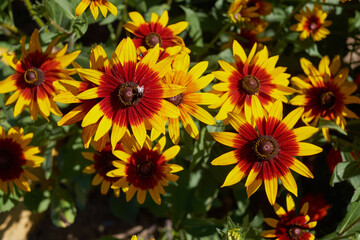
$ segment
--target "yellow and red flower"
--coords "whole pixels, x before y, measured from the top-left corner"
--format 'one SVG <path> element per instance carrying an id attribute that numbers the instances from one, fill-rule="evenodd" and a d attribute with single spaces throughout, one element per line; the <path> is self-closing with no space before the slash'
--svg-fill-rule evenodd
<path id="1" fill-rule="evenodd" d="M 55 101 L 67 104 L 74 103 L 79 103 L 79 105 L 70 111 L 61 118 L 58 122 L 58 126 L 70 125 L 83 120 L 86 115 L 96 104 L 100 102 L 100 99 L 90 99 L 80 100 L 76 98 L 78 94 L 92 88 L 98 86 L 81 75 L 83 74 L 79 74 L 83 81 L 67 80 L 61 80 L 54 82 L 54 86 L 60 91 L 54 98 Z M 109 61 L 106 54 L 105 50 L 99 45 L 91 49 L 90 60 L 90 68 L 100 71 L 105 73 L 109 71 Z M 88 148 L 94 136 L 100 122 L 100 121 L 97 122 L 84 127 L 82 137 L 83 137 L 84 147 Z M 106 134 L 95 142 L 94 148 L 98 151 L 101 151 L 105 146 L 108 140 L 108 134 Z M 82 68 L 78 64 L 74 63 L 72 64 L 78 68 Z"/>
<path id="2" fill-rule="evenodd" d="M 129 126 L 137 141 L 142 146 L 146 137 L 146 126 L 151 126 L 156 128 L 160 132 L 165 133 L 165 126 L 160 123 L 162 122 L 161 116 L 177 118 L 180 114 L 178 109 L 164 98 L 172 97 L 179 94 L 185 90 L 182 86 L 164 84 L 161 80 L 164 75 L 172 68 L 169 67 L 174 57 L 168 57 L 158 62 L 159 53 L 159 49 L 158 45 L 148 52 L 145 57 L 138 61 L 135 47 L 131 39 L 128 38 L 121 41 L 119 46 L 110 60 L 109 70 L 104 72 L 93 69 L 88 69 L 76 68 L 79 73 L 85 78 L 97 86 L 79 93 L 76 97 L 80 100 L 86 100 L 95 99 L 99 102 L 87 112 L 82 121 L 83 127 L 99 122 L 95 133 L 94 140 L 97 141 L 111 130 L 111 142 L 113 149 L 120 140 Z"/>
<path id="3" fill-rule="evenodd" d="M 186 90 L 178 95 L 165 99 L 177 107 L 180 112 L 180 120 L 184 128 L 191 137 L 197 139 L 199 138 L 199 131 L 191 116 L 192 116 L 208 125 L 213 125 L 216 123 L 212 115 L 198 105 L 207 105 L 216 103 L 219 99 L 215 94 L 209 93 L 198 92 L 209 84 L 213 80 L 214 76 L 209 74 L 202 76 L 208 66 L 208 62 L 203 61 L 196 64 L 189 71 L 190 62 L 190 58 L 188 54 L 177 55 L 172 65 L 174 70 L 165 75 L 163 80 L 167 84 L 173 84 L 182 86 L 186 88 Z M 178 144 L 180 139 L 179 118 L 169 118 L 168 129 L 170 138 L 174 144 Z"/>
<path id="4" fill-rule="evenodd" d="M 330 20 L 326 20 L 328 13 L 322 11 L 322 6 L 318 4 L 314 4 L 312 12 L 307 6 L 305 11 L 301 9 L 300 14 L 296 14 L 295 19 L 300 22 L 291 26 L 290 25 L 290 30 L 294 31 L 301 32 L 300 36 L 300 40 L 304 40 L 310 36 L 311 36 L 314 41 L 319 41 L 326 37 L 331 32 L 325 27 L 329 27 L 332 23 Z"/>
<path id="5" fill-rule="evenodd" d="M 222 120 L 226 119 L 229 112 L 234 112 L 238 114 L 245 115 L 247 121 L 253 123 L 253 111 L 259 111 L 268 112 L 277 98 L 286 103 L 287 101 L 286 95 L 294 93 L 294 89 L 287 87 L 289 83 L 288 78 L 290 75 L 285 73 L 286 67 L 274 67 L 279 56 L 268 57 L 268 51 L 266 47 L 256 53 L 257 44 L 254 44 L 248 57 L 246 55 L 244 50 L 237 41 L 233 41 L 233 51 L 235 62 L 231 64 L 221 60 L 219 61 L 222 71 L 214 71 L 213 73 L 220 83 L 213 85 L 213 89 L 220 95 L 220 100 L 217 104 L 209 105 L 210 108 L 220 108 L 219 113 L 214 117 L 218 120 Z"/>
<path id="6" fill-rule="evenodd" d="M 118 11 L 117 7 L 107 0 L 81 0 L 81 1 L 76 8 L 75 12 L 75 16 L 80 16 L 89 6 L 90 4 L 90 10 L 95 20 L 96 20 L 99 14 L 99 9 L 103 16 L 106 17 L 108 11 L 112 13 L 115 17 L 116 16 Z"/>
<path id="7" fill-rule="evenodd" d="M 319 118 L 322 118 L 333 121 L 343 129 L 345 129 L 346 123 L 345 117 L 350 118 L 359 118 L 356 114 L 346 107 L 346 104 L 360 104 L 360 98 L 355 96 L 350 96 L 357 90 L 357 85 L 352 82 L 346 81 L 348 74 L 348 68 L 344 68 L 340 69 L 340 57 L 336 55 L 331 63 L 328 56 L 324 56 L 319 63 L 319 69 L 316 69 L 311 62 L 304 58 L 300 59 L 301 66 L 307 77 L 292 77 L 291 81 L 298 89 L 299 94 L 290 100 L 290 104 L 298 106 L 305 109 L 302 119 L 305 124 L 316 126 L 318 123 Z M 325 138 L 329 139 L 328 133 L 323 131 Z"/>
<path id="8" fill-rule="evenodd" d="M 142 15 L 137 12 L 130 12 L 129 15 L 132 21 L 126 23 L 122 26 L 130 32 L 136 36 L 133 40 L 136 48 L 143 46 L 149 49 L 155 47 L 158 43 L 161 48 L 165 49 L 169 47 L 176 46 L 182 46 L 182 51 L 190 53 L 190 50 L 186 48 L 183 40 L 180 36 L 176 36 L 187 28 L 188 24 L 186 21 L 178 22 L 178 23 L 167 26 L 169 19 L 167 10 L 159 17 L 156 13 L 152 13 L 150 22 L 146 22 Z"/>
<path id="9" fill-rule="evenodd" d="M 227 14 L 230 19 L 233 23 L 245 22 L 250 20 L 250 18 L 254 18 L 259 16 L 259 13 L 257 13 L 258 7 L 254 5 L 254 6 L 247 6 L 248 0 L 234 0 L 231 4 L 227 12 Z"/>
<path id="10" fill-rule="evenodd" d="M 111 177 L 122 177 L 112 185 L 112 189 L 125 188 L 126 190 L 126 197 L 127 201 L 130 201 L 137 191 L 137 200 L 141 205 L 145 201 L 147 190 L 149 192 L 152 198 L 157 204 L 161 205 L 161 199 L 160 194 L 165 194 L 163 186 L 167 186 L 169 181 L 176 181 L 179 177 L 173 173 L 183 170 L 183 168 L 176 164 L 169 164 L 167 162 L 175 157 L 178 153 L 180 149 L 179 145 L 175 145 L 163 152 L 166 142 L 166 138 L 162 136 L 153 149 L 150 138 L 147 135 L 144 145 L 141 147 L 133 136 L 130 140 L 125 139 L 123 142 L 124 151 L 120 150 L 115 151 L 112 153 L 122 161 L 113 161 L 113 165 L 117 168 L 114 170 L 109 172 L 107 175 Z"/>
<path id="11" fill-rule="evenodd" d="M 25 167 L 32 168 L 39 167 L 45 158 L 35 155 L 41 152 L 38 147 L 28 146 L 33 137 L 32 133 L 24 135 L 24 129 L 16 127 L 10 129 L 7 133 L 0 126 L 0 189 L 6 194 L 8 194 L 8 187 L 13 194 L 14 190 L 14 184 L 23 191 L 31 191 L 31 189 L 27 179 L 34 181 L 40 180 L 34 175 L 25 169 Z"/>
<path id="12" fill-rule="evenodd" d="M 319 221 L 323 219 L 327 214 L 328 209 L 330 208 L 330 204 L 328 204 L 326 200 L 322 194 L 314 194 L 308 193 L 301 198 L 299 203 L 300 207 L 304 206 L 307 202 L 309 206 L 307 214 L 310 218 L 310 221 Z"/>
<path id="13" fill-rule="evenodd" d="M 27 106 L 30 109 L 31 119 L 36 119 L 39 112 L 45 119 L 52 113 L 61 117 L 62 114 L 53 99 L 56 93 L 53 82 L 60 79 L 71 79 L 70 75 L 72 71 L 64 69 L 66 67 L 76 59 L 80 52 L 78 51 L 65 55 L 68 46 L 54 53 L 53 49 L 58 39 L 53 40 L 48 46 L 44 53 L 39 41 L 39 34 L 36 28 L 31 35 L 28 52 L 25 48 L 25 35 L 21 40 L 22 52 L 22 56 L 19 61 L 14 54 L 3 54 L 3 58 L 8 62 L 11 67 L 15 69 L 15 73 L 4 80 L 0 82 L 0 93 L 6 93 L 15 91 L 9 98 L 6 103 L 6 106 L 17 101 L 14 108 L 14 117 L 18 116 Z"/>
<path id="14" fill-rule="evenodd" d="M 113 166 L 112 162 L 119 159 L 112 153 L 111 143 L 107 143 L 101 151 L 96 153 L 90 152 L 82 152 L 83 157 L 88 160 L 93 161 L 93 164 L 86 167 L 82 172 L 89 174 L 97 173 L 92 180 L 92 185 L 96 186 L 97 185 L 101 184 L 101 194 L 106 195 L 111 185 L 120 179 L 119 177 L 110 177 L 106 174 L 111 171 L 117 169 Z M 120 193 L 120 189 L 113 189 L 115 196 L 119 197 Z M 124 150 L 119 143 L 115 149 L 116 150 Z"/>
<path id="15" fill-rule="evenodd" d="M 264 183 L 266 192 L 269 202 L 273 205 L 277 196 L 278 186 L 278 179 L 280 179 L 284 187 L 293 194 L 297 196 L 297 185 L 295 180 L 290 171 L 290 169 L 308 178 L 314 178 L 310 170 L 300 161 L 293 156 L 307 156 L 317 154 L 323 150 L 319 147 L 309 143 L 301 142 L 314 134 L 318 129 L 310 126 L 306 126 L 292 129 L 303 113 L 303 109 L 297 109 L 291 112 L 283 119 L 283 107 L 281 101 L 277 99 L 267 116 L 262 112 L 260 106 L 254 106 L 255 119 L 257 130 L 250 124 L 236 114 L 229 113 L 229 122 L 238 133 L 227 132 L 211 133 L 215 140 L 225 145 L 232 147 L 236 149 L 220 156 L 212 161 L 212 165 L 224 165 L 237 164 L 227 176 L 222 187 L 229 186 L 237 183 L 247 176 L 245 186 L 249 197 Z"/>
<path id="16" fill-rule="evenodd" d="M 314 240 L 315 238 L 313 234 L 308 231 L 315 227 L 318 222 L 311 220 L 307 214 L 309 206 L 309 203 L 305 203 L 301 208 L 299 215 L 298 216 L 295 210 L 295 205 L 294 201 L 289 193 L 286 198 L 287 212 L 279 204 L 275 203 L 273 207 L 275 212 L 280 219 L 264 218 L 264 220 L 267 224 L 275 229 L 265 231 L 260 235 L 266 238 L 274 238 L 284 240 Z"/>

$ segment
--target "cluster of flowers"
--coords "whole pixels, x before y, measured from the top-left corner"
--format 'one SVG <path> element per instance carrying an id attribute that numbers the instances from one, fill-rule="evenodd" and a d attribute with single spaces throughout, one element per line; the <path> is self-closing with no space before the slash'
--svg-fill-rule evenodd
<path id="1" fill-rule="evenodd" d="M 235 149 L 216 158 L 211 163 L 215 165 L 236 165 L 227 176 L 222 187 L 236 184 L 247 176 L 245 184 L 248 197 L 257 191 L 263 182 L 269 202 L 281 220 L 265 219 L 268 224 L 277 229 L 264 232 L 265 237 L 288 236 L 292 239 L 312 239 L 313 235 L 305 231 L 316 226 L 316 221 L 308 216 L 308 203 L 302 206 L 299 217 L 295 213 L 292 197 L 287 197 L 287 213 L 275 202 L 278 192 L 278 179 L 288 191 L 297 196 L 297 184 L 289 169 L 309 178 L 313 178 L 313 173 L 295 156 L 311 156 L 323 151 L 320 147 L 304 142 L 316 132 L 319 118 L 331 120 L 345 130 L 346 118 L 357 118 L 356 114 L 347 108 L 345 104 L 360 103 L 360 98 L 350 95 L 356 91 L 356 84 L 346 81 L 349 69 L 341 67 L 340 59 L 337 55 L 331 62 L 326 55 L 320 62 L 317 69 L 308 59 L 301 59 L 300 63 L 305 75 L 290 78 L 296 89 L 289 87 L 289 76 L 285 67 L 276 67 L 278 56 L 270 57 L 265 45 L 261 50 L 255 42 L 248 56 L 238 41 L 233 41 L 232 47 L 235 63 L 219 61 L 221 70 L 204 75 L 208 62 L 200 62 L 190 68 L 190 51 L 179 34 L 187 28 L 187 21 L 167 26 L 169 19 L 167 11 L 160 16 L 153 13 L 148 23 L 137 11 L 130 14 L 131 21 L 123 26 L 134 35 L 134 39 L 123 38 L 109 59 L 101 45 L 91 49 L 90 68 L 86 69 L 74 62 L 81 51 L 66 54 L 67 46 L 57 52 L 54 47 L 59 39 L 52 41 L 44 52 L 40 44 L 38 30 L 34 31 L 30 39 L 29 50 L 25 48 L 25 37 L 21 39 L 22 57 L 18 60 L 14 55 L 6 53 L 2 56 L 16 72 L 0 83 L 0 93 L 14 92 L 7 100 L 6 105 L 15 103 L 14 112 L 15 118 L 28 107 L 32 120 L 40 114 L 47 119 L 52 114 L 63 116 L 56 103 L 79 104 L 62 117 L 58 125 L 70 125 L 81 121 L 85 149 L 92 145 L 96 152 L 84 152 L 83 156 L 94 163 L 84 169 L 84 173 L 96 173 L 91 184 L 101 186 L 101 193 L 106 195 L 111 187 L 117 197 L 123 190 L 128 201 L 137 193 L 137 202 L 144 203 L 148 190 L 155 203 L 161 204 L 160 194 L 165 194 L 164 186 L 179 178 L 174 173 L 182 170 L 182 166 L 167 163 L 180 152 L 180 121 L 188 134 L 195 139 L 199 139 L 199 131 L 192 117 L 208 125 L 216 124 L 214 117 L 199 105 L 205 105 L 212 109 L 219 109 L 215 119 L 231 125 L 236 132 L 211 132 L 215 140 Z M 41 151 L 36 147 L 28 146 L 33 134 L 24 135 L 23 129 L 11 128 L 7 134 L 1 128 L 0 147 L 0 189 L 4 192 L 13 191 L 13 183 L 24 191 L 31 191 L 27 179 L 38 180 L 22 167 L 38 167 L 45 159 L 36 155 Z M 259 11 L 258 1 L 249 1 L 247 7 L 235 1 L 229 11 L 232 20 L 254 18 L 267 13 Z M 298 106 L 283 118 L 283 102 Z M 174 146 L 165 150 L 165 135 L 167 131 Z M 213 81 L 214 77 L 218 80 L 209 92 L 200 92 Z M 329 129 L 323 128 L 324 137 L 330 141 Z M 300 118 L 307 125 L 294 128 Z M 77 14 L 83 12 L 88 5 L 78 6 Z M 82 81 L 75 81 L 72 76 L 77 73 Z M 72 63 L 75 69 L 66 69 Z M 264 3 L 265 9 L 271 8 Z M 153 142 L 159 139 L 153 148 Z M 90 7 L 95 12 L 96 6 Z"/>

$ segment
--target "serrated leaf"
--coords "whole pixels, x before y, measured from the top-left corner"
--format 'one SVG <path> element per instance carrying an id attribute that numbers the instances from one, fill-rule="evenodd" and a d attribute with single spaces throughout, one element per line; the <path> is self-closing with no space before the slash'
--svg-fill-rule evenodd
<path id="1" fill-rule="evenodd" d="M 189 34 L 193 41 L 195 46 L 201 47 L 203 46 L 203 42 L 202 29 L 200 23 L 200 21 L 196 13 L 191 9 L 184 6 L 179 6 L 184 10 L 185 14 L 185 20 L 188 21 L 189 25 Z"/>
<path id="2" fill-rule="evenodd" d="M 360 202 L 354 202 L 349 205 L 348 210 L 346 215 L 342 221 L 339 225 L 337 229 L 337 232 L 341 235 L 345 235 L 359 231 L 360 231 Z"/>
<path id="3" fill-rule="evenodd" d="M 50 196 L 51 196 L 50 191 L 47 190 L 43 191 L 39 189 L 35 189 L 30 192 L 25 194 L 24 197 L 24 203 L 28 210 L 29 210 L 36 213 L 41 213 L 47 210 L 49 206 L 51 201 Z"/>
<path id="4" fill-rule="evenodd" d="M 69 19 L 74 19 L 75 15 L 74 17 L 75 10 L 75 8 L 74 10 L 72 4 L 70 4 L 70 2 L 62 0 L 54 0 L 58 5 L 61 9 L 63 9 L 65 16 Z"/>
<path id="5" fill-rule="evenodd" d="M 327 127 L 327 128 L 335 130 L 344 135 L 348 135 L 347 134 L 340 126 L 335 123 L 335 122 L 323 119 L 320 119 L 319 122 L 318 127 L 320 128 Z"/>
<path id="6" fill-rule="evenodd" d="M 55 225 L 58 227 L 62 227 L 62 228 L 70 226 L 75 220 L 76 214 L 77 211 L 73 200 L 69 192 L 66 190 L 58 186 L 53 190 L 51 200 L 51 212 L 50 216 L 53 223 Z"/>

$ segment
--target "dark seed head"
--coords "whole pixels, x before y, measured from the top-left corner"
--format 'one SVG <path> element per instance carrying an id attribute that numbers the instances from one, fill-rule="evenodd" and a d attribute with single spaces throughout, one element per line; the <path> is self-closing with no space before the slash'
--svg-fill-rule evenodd
<path id="1" fill-rule="evenodd" d="M 321 97 L 321 105 L 326 108 L 328 109 L 332 109 L 334 106 L 336 102 L 336 99 L 333 93 L 329 91 L 330 92 L 326 92 L 322 94 L 321 93 L 320 99 Z"/>
<path id="2" fill-rule="evenodd" d="M 31 68 L 27 70 L 24 75 L 24 79 L 26 83 L 37 86 L 41 84 L 44 80 L 44 74 L 42 70 L 38 68 Z"/>
<path id="3" fill-rule="evenodd" d="M 256 159 L 262 161 L 271 159 L 278 155 L 279 150 L 279 146 L 277 140 L 271 136 L 261 136 L 254 140 L 253 145 L 253 150 L 255 154 Z"/>
<path id="4" fill-rule="evenodd" d="M 132 82 L 126 82 L 119 87 L 118 94 L 119 99 L 124 106 L 126 107 L 135 105 L 139 102 L 143 95 L 143 89 L 140 88 L 136 83 Z"/>
<path id="5" fill-rule="evenodd" d="M 241 79 L 239 85 L 240 85 L 240 89 L 246 93 L 247 94 L 251 95 L 256 93 L 259 91 L 260 85 L 259 81 L 255 76 L 249 75 Z"/>
<path id="6" fill-rule="evenodd" d="M 160 35 L 159 35 L 156 33 L 152 33 L 148 34 L 145 38 L 145 44 L 148 48 L 152 48 L 156 46 L 156 44 L 162 45 L 161 44 L 161 39 Z"/>
<path id="7" fill-rule="evenodd" d="M 154 169 L 153 165 L 151 161 L 145 161 L 141 163 L 138 166 L 138 174 L 143 177 L 150 177 L 152 174 Z"/>
<path id="8" fill-rule="evenodd" d="M 303 231 L 300 227 L 296 226 L 293 226 L 293 227 L 289 229 L 289 234 L 290 238 L 296 240 L 301 238 Z"/>
<path id="9" fill-rule="evenodd" d="M 164 99 L 170 102 L 176 106 L 178 106 L 183 100 L 183 94 L 182 93 L 175 96 L 167 98 Z"/>

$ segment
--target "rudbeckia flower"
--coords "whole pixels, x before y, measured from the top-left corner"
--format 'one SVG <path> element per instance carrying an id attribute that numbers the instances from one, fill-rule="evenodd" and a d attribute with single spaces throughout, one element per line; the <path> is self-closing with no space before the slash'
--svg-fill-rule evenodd
<path id="1" fill-rule="evenodd" d="M 149 49 L 155 47 L 158 43 L 161 48 L 165 49 L 169 47 L 176 46 L 181 46 L 184 52 L 190 52 L 190 50 L 186 48 L 183 39 L 177 35 L 184 31 L 187 27 L 188 23 L 184 21 L 180 22 L 167 26 L 169 19 L 167 10 L 159 17 L 156 13 L 152 13 L 150 22 L 146 22 L 142 15 L 137 12 L 130 12 L 129 15 L 132 21 L 126 23 L 122 26 L 130 32 L 136 36 L 133 40 L 136 48 L 143 46 Z"/>
<path id="2" fill-rule="evenodd" d="M 180 149 L 178 145 L 173 146 L 163 152 L 166 142 L 166 138 L 162 136 L 153 149 L 150 138 L 147 136 L 143 147 L 140 146 L 133 136 L 129 141 L 123 141 L 123 145 L 124 151 L 120 150 L 115 151 L 112 153 L 122 161 L 113 161 L 113 165 L 117 168 L 115 170 L 111 171 L 107 174 L 110 177 L 122 177 L 111 186 L 115 189 L 120 188 L 126 188 L 126 200 L 130 201 L 137 191 L 137 200 L 140 204 L 144 203 L 146 196 L 148 190 L 152 198 L 157 204 L 161 205 L 161 199 L 160 194 L 165 194 L 163 186 L 167 186 L 169 181 L 176 181 L 179 177 L 173 173 L 183 170 L 183 169 L 180 165 L 166 163 L 177 155 Z"/>
<path id="3" fill-rule="evenodd" d="M 0 189 L 6 194 L 8 194 L 8 186 L 10 189 L 10 193 L 14 192 L 14 184 L 23 191 L 31 192 L 30 186 L 27 179 L 38 181 L 39 179 L 31 173 L 25 169 L 25 167 L 32 168 L 39 167 L 45 158 L 35 155 L 41 152 L 38 147 L 28 146 L 32 139 L 33 135 L 32 133 L 24 135 L 24 129 L 16 127 L 9 129 L 8 134 L 0 126 Z"/>
<path id="4" fill-rule="evenodd" d="M 81 153 L 84 158 L 93 162 L 94 163 L 86 167 L 83 171 L 84 173 L 91 174 L 96 173 L 92 181 L 92 185 L 96 186 L 97 185 L 101 184 L 101 194 L 106 195 L 111 185 L 120 179 L 119 177 L 110 177 L 106 174 L 111 171 L 117 169 L 112 165 L 112 161 L 117 160 L 117 157 L 113 155 L 111 145 L 109 142 L 101 151 L 96 153 L 90 152 L 83 152 Z M 115 196 L 119 197 L 120 193 L 120 189 L 113 189 Z M 123 150 L 120 144 L 118 144 L 115 150 Z"/>
<path id="5" fill-rule="evenodd" d="M 80 100 L 88 100 L 93 99 L 99 101 L 87 112 L 82 121 L 82 127 L 86 127 L 99 121 L 94 138 L 97 141 L 111 130 L 111 142 L 113 149 L 130 126 L 133 134 L 142 147 L 146 137 L 146 125 L 154 127 L 160 132 L 165 133 L 165 127 L 161 123 L 162 121 L 161 116 L 177 118 L 180 114 L 179 110 L 172 104 L 163 99 L 177 95 L 185 90 L 182 86 L 163 84 L 161 81 L 162 77 L 169 71 L 173 57 L 169 57 L 157 62 L 159 55 L 159 47 L 158 45 L 148 52 L 145 57 L 138 61 L 135 47 L 131 39 L 128 38 L 121 41 L 117 50 L 110 60 L 109 70 L 104 72 L 93 69 L 76 68 L 79 74 L 97 86 L 79 93 L 76 97 Z"/>
<path id="6" fill-rule="evenodd" d="M 307 6 L 305 11 L 301 9 L 300 14 L 296 14 L 295 19 L 300 22 L 291 26 L 290 25 L 290 30 L 295 31 L 301 32 L 300 36 L 300 40 L 303 40 L 311 36 L 314 41 L 319 41 L 326 37 L 331 32 L 325 27 L 329 27 L 332 23 L 330 20 L 326 20 L 328 13 L 322 11 L 322 7 L 318 4 L 314 4 L 312 12 Z"/>
<path id="7" fill-rule="evenodd" d="M 335 56 L 331 64 L 328 55 L 322 58 L 319 64 L 319 69 L 316 69 L 311 62 L 304 58 L 300 59 L 301 66 L 307 77 L 292 77 L 291 81 L 298 89 L 299 94 L 290 100 L 290 104 L 298 106 L 305 109 L 302 119 L 305 124 L 310 124 L 314 126 L 317 126 L 319 118 L 322 118 L 333 121 L 343 129 L 345 129 L 346 123 L 345 117 L 350 118 L 359 118 L 356 114 L 347 108 L 345 104 L 360 104 L 360 98 L 355 96 L 350 96 L 357 90 L 357 84 L 345 80 L 348 78 L 348 68 L 344 68 L 340 69 L 340 56 Z M 330 139 L 329 138 L 326 128 L 323 132 L 326 139 Z"/>
<path id="8" fill-rule="evenodd" d="M 297 186 L 295 180 L 290 171 L 290 169 L 308 178 L 314 178 L 310 170 L 300 161 L 293 156 L 307 156 L 317 154 L 323 150 L 319 147 L 309 143 L 301 142 L 314 134 L 318 129 L 310 126 L 306 126 L 292 129 L 303 113 L 303 109 L 297 109 L 291 112 L 283 119 L 283 107 L 281 101 L 277 100 L 269 112 L 268 116 L 264 115 L 259 106 L 254 106 L 258 110 L 255 117 L 256 129 L 250 124 L 236 114 L 229 113 L 229 122 L 238 133 L 226 132 L 213 132 L 211 133 L 215 140 L 225 145 L 232 147 L 236 149 L 220 156 L 211 162 L 214 165 L 224 165 L 237 164 L 227 176 L 222 187 L 229 186 L 237 183 L 247 176 L 245 186 L 249 197 L 264 183 L 266 192 L 269 202 L 273 205 L 277 196 L 278 186 L 278 179 L 280 179 L 284 187 L 295 195 L 297 195 Z"/>
<path id="9" fill-rule="evenodd" d="M 257 13 L 258 7 L 254 6 L 249 6 L 247 5 L 248 1 L 246 0 L 234 0 L 231 4 L 227 12 L 227 14 L 230 19 L 233 23 L 249 21 L 251 17 L 252 18 L 259 17 L 259 13 Z"/>
<path id="10" fill-rule="evenodd" d="M 292 94 L 295 91 L 291 88 L 287 87 L 289 83 L 288 78 L 290 75 L 285 73 L 286 67 L 274 67 L 279 56 L 268 57 L 268 51 L 266 47 L 256 53 L 257 44 L 254 44 L 248 57 L 246 55 L 244 50 L 236 40 L 233 43 L 233 52 L 236 63 L 228 63 L 222 60 L 218 61 L 223 71 L 214 71 L 213 73 L 220 83 L 214 84 L 213 88 L 220 96 L 220 102 L 209 106 L 209 108 L 220 108 L 219 113 L 214 117 L 218 120 L 223 120 L 227 118 L 227 113 L 234 112 L 245 116 L 248 122 L 253 122 L 253 111 L 259 111 L 268 112 L 276 99 L 287 102 L 286 95 Z"/>
<path id="11" fill-rule="evenodd" d="M 219 99 L 215 94 L 209 93 L 198 92 L 209 84 L 213 80 L 214 76 L 210 74 L 202 76 L 208 66 L 208 62 L 203 61 L 196 64 L 189 71 L 190 62 L 190 58 L 188 54 L 177 55 L 172 65 L 174 70 L 165 75 L 164 82 L 167 84 L 174 84 L 182 86 L 186 88 L 186 90 L 178 95 L 165 99 L 178 108 L 180 112 L 180 120 L 185 129 L 192 138 L 199 139 L 199 131 L 191 116 L 192 116 L 208 125 L 213 125 L 216 123 L 212 115 L 198 105 L 207 105 L 216 103 Z M 174 144 L 178 144 L 180 137 L 179 118 L 169 118 L 168 129 L 170 138 Z"/>
<path id="12" fill-rule="evenodd" d="M 329 205 L 324 197 L 321 193 L 317 194 L 308 193 L 302 197 L 299 203 L 300 207 L 304 206 L 308 202 L 309 206 L 307 214 L 310 218 L 310 221 L 319 221 L 323 219 L 327 214 L 328 209 L 330 208 L 330 203 Z"/>
<path id="13" fill-rule="evenodd" d="M 0 93 L 6 93 L 15 91 L 7 100 L 6 105 L 16 102 L 14 110 L 14 117 L 18 116 L 27 106 L 30 109 L 31 119 L 36 119 L 39 113 L 47 119 L 51 112 L 56 115 L 61 116 L 62 114 L 53 99 L 56 93 L 53 82 L 60 79 L 72 79 L 69 75 L 71 71 L 64 69 L 66 67 L 76 59 L 80 52 L 78 51 L 65 55 L 67 49 L 67 45 L 59 51 L 53 53 L 53 49 L 58 39 L 53 40 L 48 46 L 44 53 L 39 41 L 39 34 L 36 28 L 31 35 L 28 52 L 25 48 L 25 37 L 21 38 L 22 55 L 19 61 L 15 55 L 7 54 L 3 54 L 3 58 L 8 62 L 11 67 L 15 69 L 15 73 L 4 80 L 0 82 Z"/>
<path id="14" fill-rule="evenodd" d="M 248 0 L 247 2 L 247 6 L 249 7 L 254 6 L 258 9 L 256 10 L 259 14 L 264 16 L 270 14 L 272 12 L 273 8 L 272 4 L 269 2 L 261 0 Z"/>
<path id="15" fill-rule="evenodd" d="M 107 0 L 81 0 L 81 1 L 76 8 L 75 12 L 75 16 L 80 16 L 87 8 L 90 4 L 90 10 L 95 20 L 96 20 L 99 14 L 99 9 L 103 16 L 106 17 L 107 15 L 107 11 L 111 12 L 114 16 L 116 16 L 118 11 L 117 7 Z"/>
<path id="16" fill-rule="evenodd" d="M 314 240 L 315 236 L 308 231 L 316 226 L 317 222 L 310 220 L 310 218 L 307 214 L 309 206 L 309 203 L 305 203 L 302 207 L 298 216 L 295 210 L 295 205 L 294 201 L 289 193 L 286 198 L 287 212 L 280 205 L 276 203 L 273 207 L 275 212 L 280 219 L 264 218 L 264 220 L 267 224 L 276 229 L 270 230 L 265 231 L 260 235 L 266 238 L 274 238 L 284 240 Z"/>
<path id="17" fill-rule="evenodd" d="M 77 106 L 62 117 L 58 122 L 58 126 L 70 125 L 83 120 L 85 116 L 96 104 L 100 102 L 100 99 L 90 99 L 80 100 L 76 98 L 78 94 L 92 88 L 96 87 L 97 85 L 88 80 L 82 74 L 78 74 L 83 81 L 67 80 L 61 80 L 54 82 L 54 86 L 60 91 L 54 98 L 55 101 L 67 104 L 74 103 L 80 104 Z M 100 71 L 105 73 L 109 71 L 109 61 L 106 54 L 105 50 L 99 45 L 91 49 L 90 60 L 90 68 Z M 83 137 L 84 147 L 88 148 L 94 136 L 100 122 L 100 121 L 97 122 L 84 127 L 82 137 Z M 105 146 L 108 140 L 108 134 L 106 134 L 95 142 L 94 148 L 98 151 L 101 151 Z M 81 68 L 81 66 L 75 63 L 72 64 L 78 68 Z"/>

